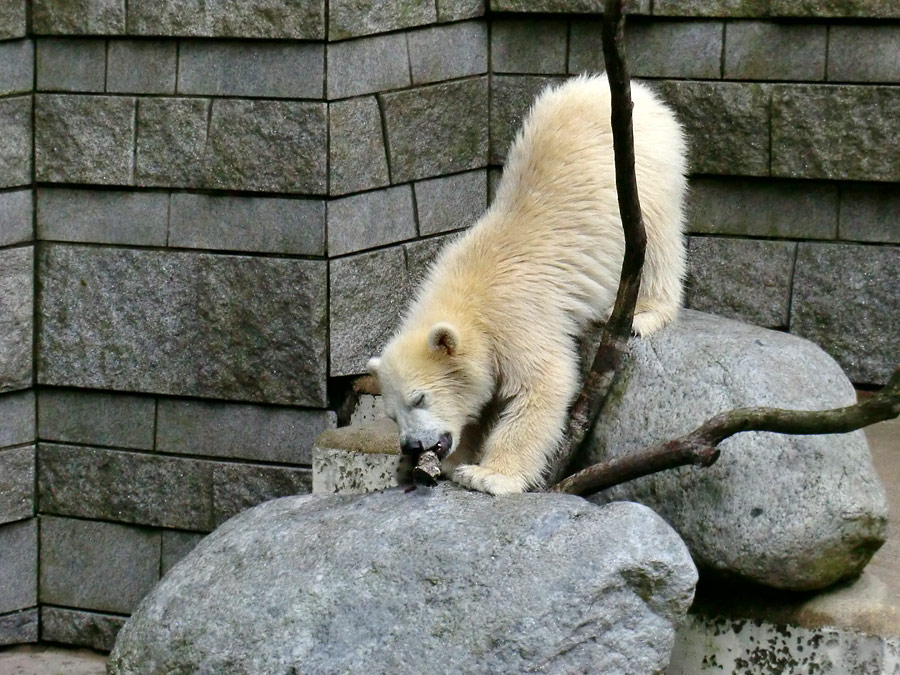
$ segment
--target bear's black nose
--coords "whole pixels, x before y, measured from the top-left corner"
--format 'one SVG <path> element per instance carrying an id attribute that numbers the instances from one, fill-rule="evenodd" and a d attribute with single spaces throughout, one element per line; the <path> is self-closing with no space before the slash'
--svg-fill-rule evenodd
<path id="1" fill-rule="evenodd" d="M 402 454 L 416 456 L 420 455 L 424 450 L 422 442 L 418 440 L 413 441 L 407 440 L 401 441 L 401 450 Z"/>

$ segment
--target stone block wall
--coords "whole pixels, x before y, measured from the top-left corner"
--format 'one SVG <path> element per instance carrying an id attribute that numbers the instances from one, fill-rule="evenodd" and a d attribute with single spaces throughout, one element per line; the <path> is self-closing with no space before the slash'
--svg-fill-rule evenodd
<path id="1" fill-rule="evenodd" d="M 206 0 L 9 0 L 0 14 L 0 644 L 38 640 L 105 648 L 142 595 L 203 536 L 230 516 L 266 498 L 309 491 L 312 438 L 334 423 L 344 378 L 362 373 L 366 359 L 380 348 L 441 245 L 485 210 L 516 127 L 533 96 L 549 82 L 603 67 L 594 0 L 391 0 L 371 4 L 345 0 Z M 634 69 L 677 108 L 691 139 L 689 305 L 810 336 L 834 354 L 858 384 L 880 384 L 900 352 L 900 162 L 897 105 L 900 100 L 900 7 L 893 0 L 825 3 L 642 0 L 632 3 L 629 45 Z"/>

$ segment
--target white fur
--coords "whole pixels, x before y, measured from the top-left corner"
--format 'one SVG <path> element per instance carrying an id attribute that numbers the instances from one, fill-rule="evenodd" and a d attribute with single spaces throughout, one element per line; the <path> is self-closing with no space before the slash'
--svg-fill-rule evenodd
<path id="1" fill-rule="evenodd" d="M 371 369 L 379 378 L 387 409 L 397 419 L 404 439 L 422 442 L 427 449 L 444 431 L 453 435 L 453 452 L 443 466 L 454 480 L 470 488 L 496 494 L 519 492 L 539 485 L 557 445 L 579 379 L 575 339 L 592 320 L 608 318 L 618 285 L 624 243 L 618 210 L 611 134 L 609 92 L 606 78 L 581 76 L 544 92 L 535 102 L 511 149 L 493 205 L 471 229 L 444 248 L 398 331 Z M 632 83 L 636 170 L 648 245 L 633 330 L 641 336 L 654 332 L 674 318 L 680 305 L 685 259 L 682 231 L 682 212 L 685 187 L 685 145 L 682 132 L 672 113 L 644 85 Z M 479 448 L 460 443 L 465 426 L 478 423 L 483 407 L 498 398 L 507 404 Z M 434 342 L 434 335 L 451 336 L 452 350 Z M 422 392 L 426 397 L 418 412 L 411 404 Z"/>

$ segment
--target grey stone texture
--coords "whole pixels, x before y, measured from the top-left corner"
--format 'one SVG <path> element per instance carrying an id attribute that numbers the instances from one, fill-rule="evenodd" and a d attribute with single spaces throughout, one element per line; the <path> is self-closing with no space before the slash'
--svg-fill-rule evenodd
<path id="1" fill-rule="evenodd" d="M 490 131 L 490 144 L 489 159 L 491 164 L 503 164 L 506 154 L 531 104 L 539 93 L 546 87 L 552 84 L 562 82 L 561 78 L 541 76 L 510 76 L 494 75 L 491 80 Z"/>
<path id="2" fill-rule="evenodd" d="M 483 16 L 486 10 L 487 0 L 437 0 L 437 17 L 439 22 L 452 21 Z"/>
<path id="3" fill-rule="evenodd" d="M 0 526 L 0 614 L 16 611 L 37 605 L 37 574 L 38 552 L 37 519 L 33 518 Z"/>
<path id="4" fill-rule="evenodd" d="M 900 18 L 900 8 L 896 0 L 770 0 L 769 12 L 775 16 L 828 18 L 832 17 L 849 18 Z"/>
<path id="5" fill-rule="evenodd" d="M 857 576 L 886 537 L 887 500 L 874 468 L 864 433 L 824 436 L 797 436 L 757 433 L 739 434 L 722 442 L 720 459 L 710 468 L 685 467 L 645 477 L 600 493 L 595 500 L 635 500 L 653 508 L 682 535 L 699 568 L 781 589 L 814 590 Z M 802 338 L 684 309 L 677 321 L 648 339 L 630 341 L 630 358 L 600 414 L 605 423 L 596 427 L 587 462 L 615 457 L 686 434 L 719 412 L 754 405 L 806 410 L 840 408 L 857 402 L 855 390 L 836 362 L 816 346 Z"/>
<path id="6" fill-rule="evenodd" d="M 897 365 L 897 356 L 900 351 L 900 333 L 896 329 L 896 317 L 900 315 L 900 286 L 897 282 L 897 272 L 900 268 L 900 247 L 823 243 L 799 243 L 792 302 L 791 330 L 818 343 L 838 361 L 853 381 L 859 383 L 884 384 Z"/>
<path id="7" fill-rule="evenodd" d="M 693 596 L 696 573 L 683 543 L 659 517 L 637 504 L 617 504 L 599 508 L 571 496 L 541 494 L 499 499 L 444 486 L 405 494 L 401 489 L 359 496 L 292 497 L 269 502 L 234 519 L 202 542 L 151 594 L 125 626 L 109 659 L 109 673 L 116 675 L 186 670 L 260 672 L 358 672 L 427 673 L 460 672 L 661 672 L 668 662 L 676 625 L 682 619 Z"/>
<path id="8" fill-rule="evenodd" d="M 35 125 L 34 148 L 36 180 L 49 182 L 88 183 L 110 185 L 127 185 L 132 183 L 133 163 L 133 141 L 135 129 L 135 99 L 128 97 L 41 94 L 35 96 Z"/>
<path id="9" fill-rule="evenodd" d="M 125 0 L 33 0 L 32 5 L 32 28 L 36 34 L 59 35 L 71 34 L 78 35 L 113 35 L 125 33 Z"/>
<path id="10" fill-rule="evenodd" d="M 323 430 L 334 426 L 334 413 L 322 410 L 302 410 L 294 408 L 172 399 L 160 399 L 158 409 L 156 447 L 160 452 L 252 460 L 277 463 L 309 465 L 311 461 L 311 449 L 317 435 Z"/>
<path id="11" fill-rule="evenodd" d="M 156 408 L 155 398 L 115 393 L 67 390 L 41 389 L 38 394 L 39 437 L 43 440 L 138 449 L 153 449 Z"/>
<path id="12" fill-rule="evenodd" d="M 27 24 L 26 19 L 27 15 L 26 0 L 8 0 L 0 6 L 0 39 L 4 40 L 22 37 L 26 36 Z"/>
<path id="13" fill-rule="evenodd" d="M 125 622 L 125 617 L 113 615 L 46 606 L 40 608 L 41 636 L 43 641 L 83 647 L 101 651 L 109 651 L 113 648 L 116 636 Z"/>
<path id="14" fill-rule="evenodd" d="M 331 256 L 344 254 L 416 237 L 416 220 L 412 185 L 402 185 L 331 200 L 328 205 L 328 249 Z"/>
<path id="15" fill-rule="evenodd" d="M 37 642 L 39 638 L 39 618 L 37 608 L 31 608 L 0 616 L 0 646 L 11 646 Z"/>
<path id="16" fill-rule="evenodd" d="M 407 33 L 410 65 L 413 84 L 422 84 L 486 73 L 488 66 L 488 25 L 480 20 L 426 28 Z"/>
<path id="17" fill-rule="evenodd" d="M 35 402 L 35 396 L 32 389 L 23 391 L 0 395 L 0 448 L 28 443 L 32 443 L 36 439 Z"/>
<path id="18" fill-rule="evenodd" d="M 35 509 L 34 489 L 35 485 L 35 446 L 24 447 L 0 450 L 0 524 L 30 518 L 34 515 Z"/>
<path id="19" fill-rule="evenodd" d="M 842 186 L 839 221 L 839 238 L 845 240 L 900 243 L 900 194 L 894 185 L 852 183 Z"/>
<path id="20" fill-rule="evenodd" d="M 325 37 L 325 0 L 255 0 L 251 3 L 244 0 L 128 0 L 128 33 L 140 35 L 214 37 L 320 40 Z"/>
<path id="21" fill-rule="evenodd" d="M 328 45 L 327 86 L 327 95 L 329 99 L 336 99 L 405 87 L 411 83 L 406 35 L 399 33 L 382 36 L 378 36 Z"/>
<path id="22" fill-rule="evenodd" d="M 140 186 L 163 186 L 202 187 L 204 183 L 204 166 L 211 101 L 203 99 L 171 98 L 143 98 L 138 101 L 137 112 L 137 132 L 135 152 L 135 183 Z"/>
<path id="23" fill-rule="evenodd" d="M 900 83 L 900 25 L 835 25 L 829 28 L 828 59 L 828 80 L 840 82 L 879 82 Z"/>
<path id="24" fill-rule="evenodd" d="M 161 561 L 161 573 L 164 575 L 176 564 L 182 559 L 203 539 L 205 535 L 192 532 L 185 532 L 170 530 L 163 530 L 161 534 L 162 538 Z"/>
<path id="25" fill-rule="evenodd" d="M 487 206 L 487 173 L 484 169 L 416 182 L 414 186 L 420 234 L 426 235 L 464 228 L 473 224 L 484 212 Z"/>
<path id="26" fill-rule="evenodd" d="M 329 103 L 329 164 L 330 178 L 329 191 L 331 195 L 339 195 L 389 185 L 389 173 L 380 112 L 377 99 L 372 96 Z"/>
<path id="27" fill-rule="evenodd" d="M 711 237 L 691 237 L 689 242 L 688 271 L 685 286 L 685 303 L 687 307 L 728 317 L 771 328 L 788 328 L 792 273 L 797 244 L 793 242 Z"/>
<path id="28" fill-rule="evenodd" d="M 170 201 L 168 245 L 176 247 L 304 255 L 323 255 L 325 251 L 325 202 L 320 200 L 218 196 L 183 193 L 173 193 Z"/>
<path id="29" fill-rule="evenodd" d="M 34 257 L 33 246 L 0 250 L 0 393 L 30 387 L 33 379 L 34 275 Z"/>
<path id="30" fill-rule="evenodd" d="M 39 338 L 39 380 L 43 384 L 318 406 L 325 405 L 326 342 L 326 265 L 322 261 L 148 250 L 97 248 L 59 244 L 42 246 L 40 261 L 42 323 Z"/>
<path id="31" fill-rule="evenodd" d="M 769 175 L 769 112 L 771 93 L 771 85 L 752 83 L 673 81 L 660 81 L 654 84 L 662 96 L 674 109 L 684 127 L 689 143 L 689 169 L 693 173 L 757 176 Z"/>
<path id="32" fill-rule="evenodd" d="M 0 188 L 30 184 L 32 171 L 32 101 L 30 95 L 0 99 L 0 127 L 4 132 L 0 137 Z"/>
<path id="33" fill-rule="evenodd" d="M 213 462 L 80 446 L 40 443 L 38 451 L 38 479 L 39 507 L 41 513 L 201 531 L 212 530 Z"/>
<path id="34" fill-rule="evenodd" d="M 597 0 L 489 0 L 490 9 L 494 11 L 518 12 L 575 13 L 587 13 L 602 14 L 602 3 Z M 626 14 L 649 14 L 651 6 L 650 0 L 626 0 L 625 7 Z"/>
<path id="35" fill-rule="evenodd" d="M 178 44 L 173 40 L 160 41 L 142 40 L 110 40 L 108 48 L 106 88 L 108 92 L 146 94 L 174 94 L 176 87 L 177 59 Z"/>
<path id="36" fill-rule="evenodd" d="M 112 523 L 43 516 L 41 520 L 40 543 L 40 599 L 41 603 L 123 614 L 133 611 L 140 600 L 159 580 L 160 532 Z"/>
<path id="37" fill-rule="evenodd" d="M 329 0 L 328 27 L 328 40 L 337 40 L 429 24 L 437 22 L 436 2 L 412 0 L 382 0 L 378 2 L 368 2 L 357 0 Z"/>
<path id="38" fill-rule="evenodd" d="M 235 463 L 231 464 L 218 464 L 214 470 L 214 509 L 216 526 L 239 513 L 259 504 L 276 498 L 310 493 L 312 486 L 312 473 L 310 469 L 261 466 Z"/>
<path id="39" fill-rule="evenodd" d="M 353 494 L 377 491 L 399 486 L 407 486 L 413 483 L 410 473 L 413 465 L 409 456 L 400 453 L 398 429 L 396 423 L 385 417 L 382 403 L 380 415 L 373 409 L 373 419 L 325 432 L 317 439 L 313 452 L 313 494 Z"/>
<path id="40" fill-rule="evenodd" d="M 894 113 L 900 108 L 900 87 L 817 85 L 776 85 L 772 97 L 772 174 L 777 176 L 855 180 L 900 181 L 900 162 L 896 162 L 896 140 L 900 134 L 900 117 Z"/>
<path id="41" fill-rule="evenodd" d="M 691 180 L 688 194 L 686 220 L 689 231 L 697 233 L 755 236 L 774 238 L 833 239 L 838 235 L 838 185 L 823 182 L 779 180 L 775 181 L 718 177 L 696 177 Z"/>
<path id="42" fill-rule="evenodd" d="M 194 95 L 301 98 L 320 99 L 323 94 L 325 48 L 323 44 L 274 42 L 217 42 L 188 40 L 181 43 L 178 58 L 178 93 Z"/>
<path id="43" fill-rule="evenodd" d="M 37 239 L 73 242 L 158 246 L 165 246 L 167 239 L 169 196 L 163 193 L 89 190 L 50 187 L 37 189 Z"/>
<path id="44" fill-rule="evenodd" d="M 726 24 L 724 76 L 728 79 L 765 80 L 821 80 L 825 79 L 827 25 L 821 24 L 798 24 L 751 21 L 733 21 Z"/>
<path id="45" fill-rule="evenodd" d="M 25 242 L 33 239 L 33 197 L 31 189 L 0 192 L 0 247 Z"/>
<path id="46" fill-rule="evenodd" d="M 32 40 L 16 40 L 7 42 L 0 42 L 0 95 L 31 92 L 34 85 L 34 44 Z"/>
<path id="47" fill-rule="evenodd" d="M 104 91 L 106 83 L 106 39 L 43 38 L 36 41 L 36 89 L 42 91 L 63 91 L 100 93 Z"/>
<path id="48" fill-rule="evenodd" d="M 488 163 L 488 131 L 489 121 L 488 80 L 485 76 L 477 78 L 422 87 L 381 95 L 387 138 L 391 180 L 395 183 L 483 167 Z"/>
<path id="49" fill-rule="evenodd" d="M 601 20 L 573 18 L 570 23 L 569 38 L 568 73 L 572 74 L 589 73 L 601 73 L 605 71 L 605 64 L 602 51 Z"/>
<path id="50" fill-rule="evenodd" d="M 491 45 L 491 70 L 496 73 L 564 74 L 566 69 L 568 25 L 564 20 L 521 18 L 495 20 L 492 24 Z"/>
<path id="51" fill-rule="evenodd" d="M 717 79 L 721 77 L 721 58 L 724 27 L 721 21 L 691 21 L 635 22 L 628 25 L 626 46 L 631 76 L 637 77 L 670 77 L 704 79 Z"/>

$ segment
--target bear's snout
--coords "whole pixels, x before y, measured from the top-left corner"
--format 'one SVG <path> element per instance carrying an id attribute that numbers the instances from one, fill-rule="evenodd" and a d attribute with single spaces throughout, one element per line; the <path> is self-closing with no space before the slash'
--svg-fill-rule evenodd
<path id="1" fill-rule="evenodd" d="M 422 441 L 418 439 L 411 439 L 407 438 L 401 439 L 401 451 L 403 455 L 418 456 L 427 450 L 433 451 L 438 457 L 438 459 L 443 460 L 449 452 L 452 446 L 452 434 L 445 432 L 440 435 L 437 443 L 433 446 L 429 448 L 425 448 Z"/>

